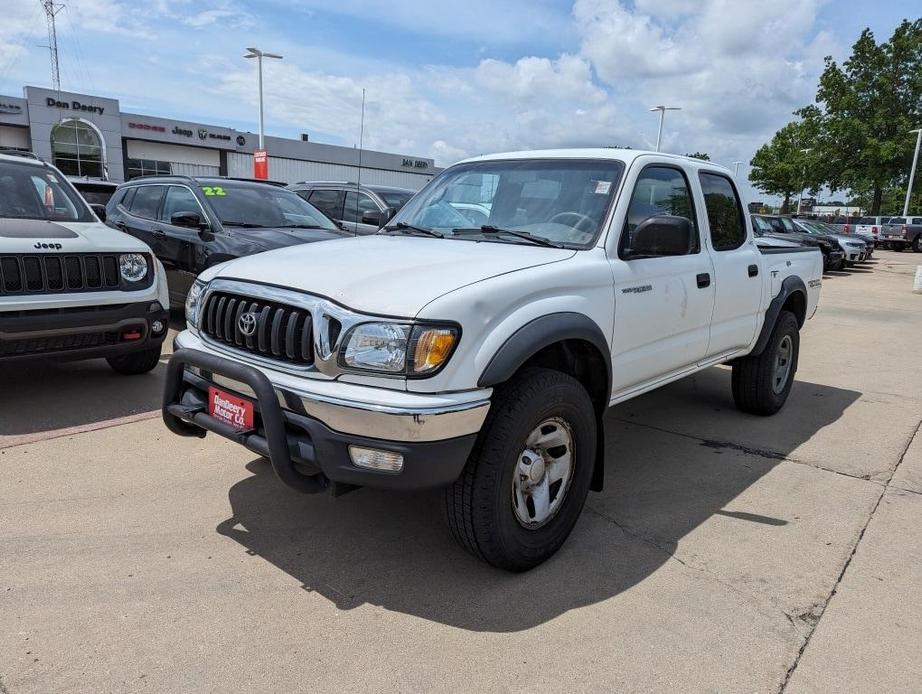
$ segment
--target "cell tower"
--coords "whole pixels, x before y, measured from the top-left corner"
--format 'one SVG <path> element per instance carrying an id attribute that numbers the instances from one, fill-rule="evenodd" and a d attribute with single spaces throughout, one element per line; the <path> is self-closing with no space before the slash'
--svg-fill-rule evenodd
<path id="1" fill-rule="evenodd" d="M 52 74 L 52 83 L 55 90 L 60 92 L 60 78 L 58 54 L 55 20 L 56 15 L 64 6 L 54 0 L 41 0 L 42 5 L 46 14 L 50 55 Z"/>

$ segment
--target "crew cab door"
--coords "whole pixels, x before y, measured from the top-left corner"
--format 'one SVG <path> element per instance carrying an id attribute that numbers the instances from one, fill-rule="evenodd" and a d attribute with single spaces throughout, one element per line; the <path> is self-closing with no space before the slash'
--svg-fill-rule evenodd
<path id="1" fill-rule="evenodd" d="M 615 396 L 689 368 L 693 368 L 706 354 L 711 316 L 714 305 L 713 270 L 710 255 L 703 250 L 700 225 L 687 175 L 682 168 L 666 163 L 643 166 L 632 182 L 630 175 L 624 187 L 631 197 L 625 216 L 614 218 L 617 225 L 622 218 L 616 249 L 610 249 L 609 254 L 614 279 L 613 392 Z M 692 225 L 698 242 L 683 255 L 666 254 L 632 258 L 632 234 L 643 221 L 656 216 L 685 217 Z"/>
<path id="2" fill-rule="evenodd" d="M 158 254 L 167 272 L 172 303 L 182 304 L 198 272 L 196 258 L 203 255 L 198 252 L 203 245 L 203 229 L 172 224 L 173 215 L 184 212 L 197 214 L 205 224 L 208 218 L 196 197 L 189 187 L 181 185 L 169 185 L 166 190 L 160 212 L 158 229 L 160 248 Z"/>
<path id="3" fill-rule="evenodd" d="M 343 214 L 343 222 L 346 229 L 359 235 L 368 235 L 377 233 L 380 228 L 376 225 L 372 225 L 361 222 L 365 212 L 378 212 L 382 211 L 374 200 L 364 192 L 357 192 L 353 190 L 346 190 Z"/>
<path id="4" fill-rule="evenodd" d="M 763 284 L 761 254 L 748 233 L 745 213 L 735 186 L 729 177 L 717 172 L 701 170 L 698 175 L 701 191 L 708 248 L 711 255 L 714 272 L 715 301 L 707 353 L 709 357 L 732 352 L 748 347 L 755 337 L 762 300 Z"/>

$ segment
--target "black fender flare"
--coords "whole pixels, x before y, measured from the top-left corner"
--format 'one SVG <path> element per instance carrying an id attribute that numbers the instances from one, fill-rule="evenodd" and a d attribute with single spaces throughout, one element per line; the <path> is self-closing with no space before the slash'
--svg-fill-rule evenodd
<path id="1" fill-rule="evenodd" d="M 800 277 L 790 276 L 783 281 L 778 295 L 773 298 L 766 312 L 762 328 L 755 345 L 748 356 L 757 356 L 761 354 L 767 345 L 783 306 L 790 296 L 796 293 L 802 293 L 806 307 L 808 296 L 806 285 Z M 798 320 L 802 327 L 803 320 L 799 316 Z"/>
<path id="2" fill-rule="evenodd" d="M 604 416 L 611 395 L 612 381 L 611 348 L 598 324 L 584 314 L 572 312 L 560 312 L 542 316 L 527 323 L 514 332 L 500 347 L 492 357 L 478 380 L 478 387 L 492 387 L 509 380 L 523 364 L 544 348 L 566 340 L 581 340 L 590 343 L 601 353 L 605 366 L 605 397 L 597 412 L 597 440 L 596 459 L 590 488 L 594 491 L 601 491 L 603 486 L 605 454 Z"/>

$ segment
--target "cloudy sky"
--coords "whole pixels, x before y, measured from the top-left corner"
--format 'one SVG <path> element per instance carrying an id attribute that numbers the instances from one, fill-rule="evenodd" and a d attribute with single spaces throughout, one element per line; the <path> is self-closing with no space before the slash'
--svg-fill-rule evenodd
<path id="1" fill-rule="evenodd" d="M 647 108 L 662 103 L 683 108 L 667 115 L 663 150 L 679 153 L 705 151 L 721 163 L 750 160 L 756 148 L 789 119 L 793 110 L 811 101 L 825 54 L 842 58 L 865 25 L 885 39 L 902 18 L 918 14 L 917 0 L 538 0 L 219 0 L 68 0 L 57 18 L 63 89 L 119 98 L 124 110 L 256 130 L 255 66 L 242 58 L 244 46 L 255 46 L 285 55 L 284 61 L 266 63 L 267 132 L 286 137 L 308 132 L 315 141 L 352 145 L 358 140 L 362 88 L 367 90 L 365 142 L 368 148 L 432 157 L 443 166 L 472 154 L 530 148 L 611 145 L 653 148 L 658 120 Z M 38 0 L 5 0 L 0 33 L 0 94 L 21 95 L 22 85 L 51 86 L 44 16 Z"/>

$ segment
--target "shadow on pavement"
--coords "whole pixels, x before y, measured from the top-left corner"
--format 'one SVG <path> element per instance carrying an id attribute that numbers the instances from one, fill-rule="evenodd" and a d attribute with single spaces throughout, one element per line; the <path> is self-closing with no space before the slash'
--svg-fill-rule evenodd
<path id="1" fill-rule="evenodd" d="M 0 436 L 17 436 L 85 425 L 158 409 L 161 403 L 165 366 L 162 362 L 152 373 L 136 376 L 124 376 L 113 371 L 102 358 L 83 361 L 64 362 L 56 361 L 32 361 L 6 365 L 0 368 Z"/>
<path id="2" fill-rule="evenodd" d="M 681 539 L 716 513 L 780 528 L 788 521 L 750 513 L 723 511 L 724 507 L 773 468 L 789 452 L 839 418 L 861 393 L 798 381 L 787 410 L 771 420 L 735 412 L 730 396 L 728 368 L 714 368 L 612 409 L 607 419 L 606 490 L 590 497 L 582 517 L 564 548 L 551 560 L 527 574 L 508 574 L 481 563 L 456 546 L 441 522 L 438 491 L 400 494 L 365 489 L 335 500 L 326 496 L 304 497 L 287 489 L 276 479 L 267 461 L 255 460 L 246 467 L 253 474 L 234 485 L 228 494 L 233 516 L 220 524 L 216 531 L 240 543 L 249 554 L 260 556 L 297 580 L 306 591 L 318 592 L 343 611 L 368 604 L 465 629 L 486 632 L 511 632 L 533 627 L 572 610 L 612 598 L 648 577 L 667 561 Z M 727 442 L 677 432 L 703 418 L 723 422 Z M 750 434 L 763 439 L 766 425 L 777 429 L 771 448 L 755 450 L 744 445 Z M 729 448 L 749 455 L 722 455 Z"/>

